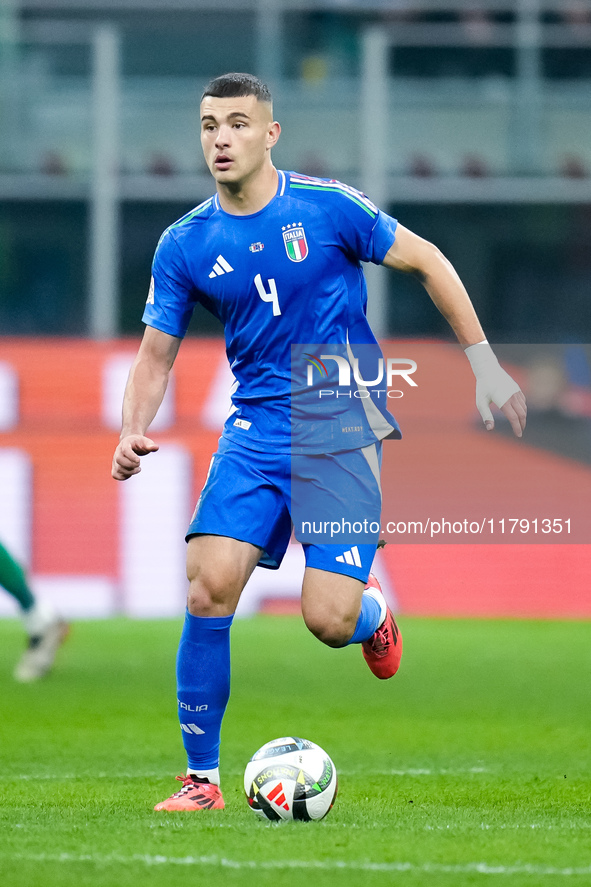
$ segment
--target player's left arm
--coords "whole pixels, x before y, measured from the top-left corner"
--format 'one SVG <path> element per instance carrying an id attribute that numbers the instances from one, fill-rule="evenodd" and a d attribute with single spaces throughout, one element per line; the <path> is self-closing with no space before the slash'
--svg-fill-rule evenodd
<path id="1" fill-rule="evenodd" d="M 501 367 L 487 342 L 482 328 L 468 294 L 454 267 L 435 245 L 398 224 L 396 231 L 396 238 L 381 263 L 397 271 L 412 274 L 422 283 L 434 304 L 449 323 L 469 359 L 476 378 L 476 403 L 487 430 L 493 430 L 494 421 L 489 404 L 494 403 L 499 407 L 509 421 L 516 436 L 521 438 L 526 422 L 526 408 L 525 397 L 519 386 Z"/>

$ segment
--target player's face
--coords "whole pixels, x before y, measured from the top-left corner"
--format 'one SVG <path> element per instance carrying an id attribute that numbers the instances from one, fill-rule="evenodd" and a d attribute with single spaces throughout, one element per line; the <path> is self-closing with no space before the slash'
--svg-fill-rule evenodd
<path id="1" fill-rule="evenodd" d="M 205 159 L 210 171 L 218 183 L 238 186 L 256 174 L 269 160 L 269 152 L 278 139 L 280 128 L 278 123 L 272 121 L 272 105 L 257 100 L 254 95 L 233 98 L 217 98 L 206 96 L 201 104 L 201 142 Z"/>

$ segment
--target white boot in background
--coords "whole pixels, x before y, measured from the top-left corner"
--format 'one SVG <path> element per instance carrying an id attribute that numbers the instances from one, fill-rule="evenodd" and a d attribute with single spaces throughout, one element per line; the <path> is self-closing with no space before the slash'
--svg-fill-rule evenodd
<path id="1" fill-rule="evenodd" d="M 31 682 L 39 679 L 48 673 L 52 668 L 57 652 L 69 633 L 69 624 L 57 615 L 51 606 L 44 602 L 36 602 L 33 607 L 23 614 L 23 622 L 29 639 L 27 648 L 18 662 L 14 671 L 14 679 L 20 682 Z"/>

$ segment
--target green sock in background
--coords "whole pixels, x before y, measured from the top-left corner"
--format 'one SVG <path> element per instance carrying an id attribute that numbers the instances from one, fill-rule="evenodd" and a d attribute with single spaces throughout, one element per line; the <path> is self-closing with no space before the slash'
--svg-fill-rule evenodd
<path id="1" fill-rule="evenodd" d="M 4 587 L 18 602 L 22 609 L 27 610 L 34 606 L 35 600 L 27 582 L 26 576 L 23 569 L 12 557 L 0 542 L 0 586 Z"/>

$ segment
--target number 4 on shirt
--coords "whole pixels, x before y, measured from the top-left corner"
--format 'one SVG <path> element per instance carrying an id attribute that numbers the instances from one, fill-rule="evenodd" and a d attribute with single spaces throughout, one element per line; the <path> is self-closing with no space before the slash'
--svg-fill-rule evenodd
<path id="1" fill-rule="evenodd" d="M 256 286 L 260 297 L 265 302 L 271 302 L 273 306 L 273 315 L 277 316 L 281 315 L 281 310 L 279 305 L 277 291 L 275 282 L 272 278 L 268 280 L 269 288 L 269 292 L 266 291 L 260 274 L 257 274 L 254 280 Z"/>

